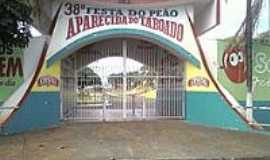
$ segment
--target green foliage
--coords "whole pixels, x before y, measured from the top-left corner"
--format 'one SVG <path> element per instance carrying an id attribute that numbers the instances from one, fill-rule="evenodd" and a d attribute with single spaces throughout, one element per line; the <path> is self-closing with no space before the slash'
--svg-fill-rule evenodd
<path id="1" fill-rule="evenodd" d="M 0 0 L 0 43 L 1 47 L 6 48 L 12 46 L 14 46 L 22 48 L 27 46 L 31 37 L 30 29 L 31 23 L 32 25 L 32 20 L 31 16 L 32 8 L 28 0 Z"/>
<path id="2" fill-rule="evenodd" d="M 102 84 L 101 79 L 91 68 L 85 67 L 87 68 L 85 68 L 81 71 L 79 72 L 78 77 L 78 86 L 83 89 L 84 88 L 88 86 L 96 85 L 100 85 Z"/>

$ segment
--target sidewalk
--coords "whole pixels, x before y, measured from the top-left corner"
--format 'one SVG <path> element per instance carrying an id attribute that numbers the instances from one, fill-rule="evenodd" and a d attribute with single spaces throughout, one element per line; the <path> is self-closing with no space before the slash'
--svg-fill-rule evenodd
<path id="1" fill-rule="evenodd" d="M 108 160 L 113 159 L 117 160 L 122 159 L 197 159 L 247 158 L 264 157 L 264 160 L 270 159 L 270 136 L 217 129 L 187 124 L 182 121 L 167 120 L 169 121 L 126 122 L 96 123 L 64 123 L 61 127 L 47 130 L 4 137 L 0 137 L 0 160 L 84 160 L 93 159 Z"/>

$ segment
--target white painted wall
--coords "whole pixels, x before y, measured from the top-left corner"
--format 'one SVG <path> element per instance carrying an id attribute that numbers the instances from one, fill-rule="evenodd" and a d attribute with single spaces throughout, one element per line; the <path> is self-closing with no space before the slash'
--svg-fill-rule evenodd
<path id="1" fill-rule="evenodd" d="M 40 36 L 42 37 L 32 38 L 30 42 L 28 48 L 27 47 L 24 51 L 24 58 L 23 62 L 24 62 L 23 66 L 24 76 L 24 80 L 25 80 L 30 77 L 32 73 L 36 70 L 36 67 L 38 63 L 38 59 L 43 48 L 45 41 L 47 41 L 47 37 L 45 36 Z"/>

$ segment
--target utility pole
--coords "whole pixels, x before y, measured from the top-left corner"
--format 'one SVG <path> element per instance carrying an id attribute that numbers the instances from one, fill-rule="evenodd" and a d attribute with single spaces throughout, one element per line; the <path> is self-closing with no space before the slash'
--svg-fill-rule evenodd
<path id="1" fill-rule="evenodd" d="M 252 75 L 252 65 L 253 65 L 252 61 L 253 57 L 252 50 L 252 30 L 253 32 L 252 23 L 252 19 L 253 17 L 251 9 L 252 1 L 253 0 L 247 0 L 246 17 L 247 17 L 246 20 L 245 39 L 245 48 L 246 56 L 247 76 L 247 86 L 246 105 L 247 109 L 246 112 L 248 120 L 252 123 L 253 121 L 253 97 L 252 90 L 253 92 Z"/>
<path id="2" fill-rule="evenodd" d="M 268 30 L 270 30 L 270 0 L 268 0 L 267 8 L 268 12 Z"/>

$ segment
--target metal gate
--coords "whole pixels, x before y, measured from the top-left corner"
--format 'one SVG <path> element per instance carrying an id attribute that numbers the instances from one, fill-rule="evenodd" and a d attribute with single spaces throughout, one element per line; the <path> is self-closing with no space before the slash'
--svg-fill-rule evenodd
<path id="1" fill-rule="evenodd" d="M 179 119 L 184 117 L 184 65 L 183 61 L 171 54 L 167 51 L 157 46 L 144 41 L 134 40 L 125 40 L 115 39 L 98 43 L 81 49 L 69 57 L 62 60 L 61 65 L 61 94 L 62 100 L 61 113 L 63 119 L 72 120 L 88 120 L 99 121 L 103 120 L 110 121 L 125 120 L 170 118 Z"/>

